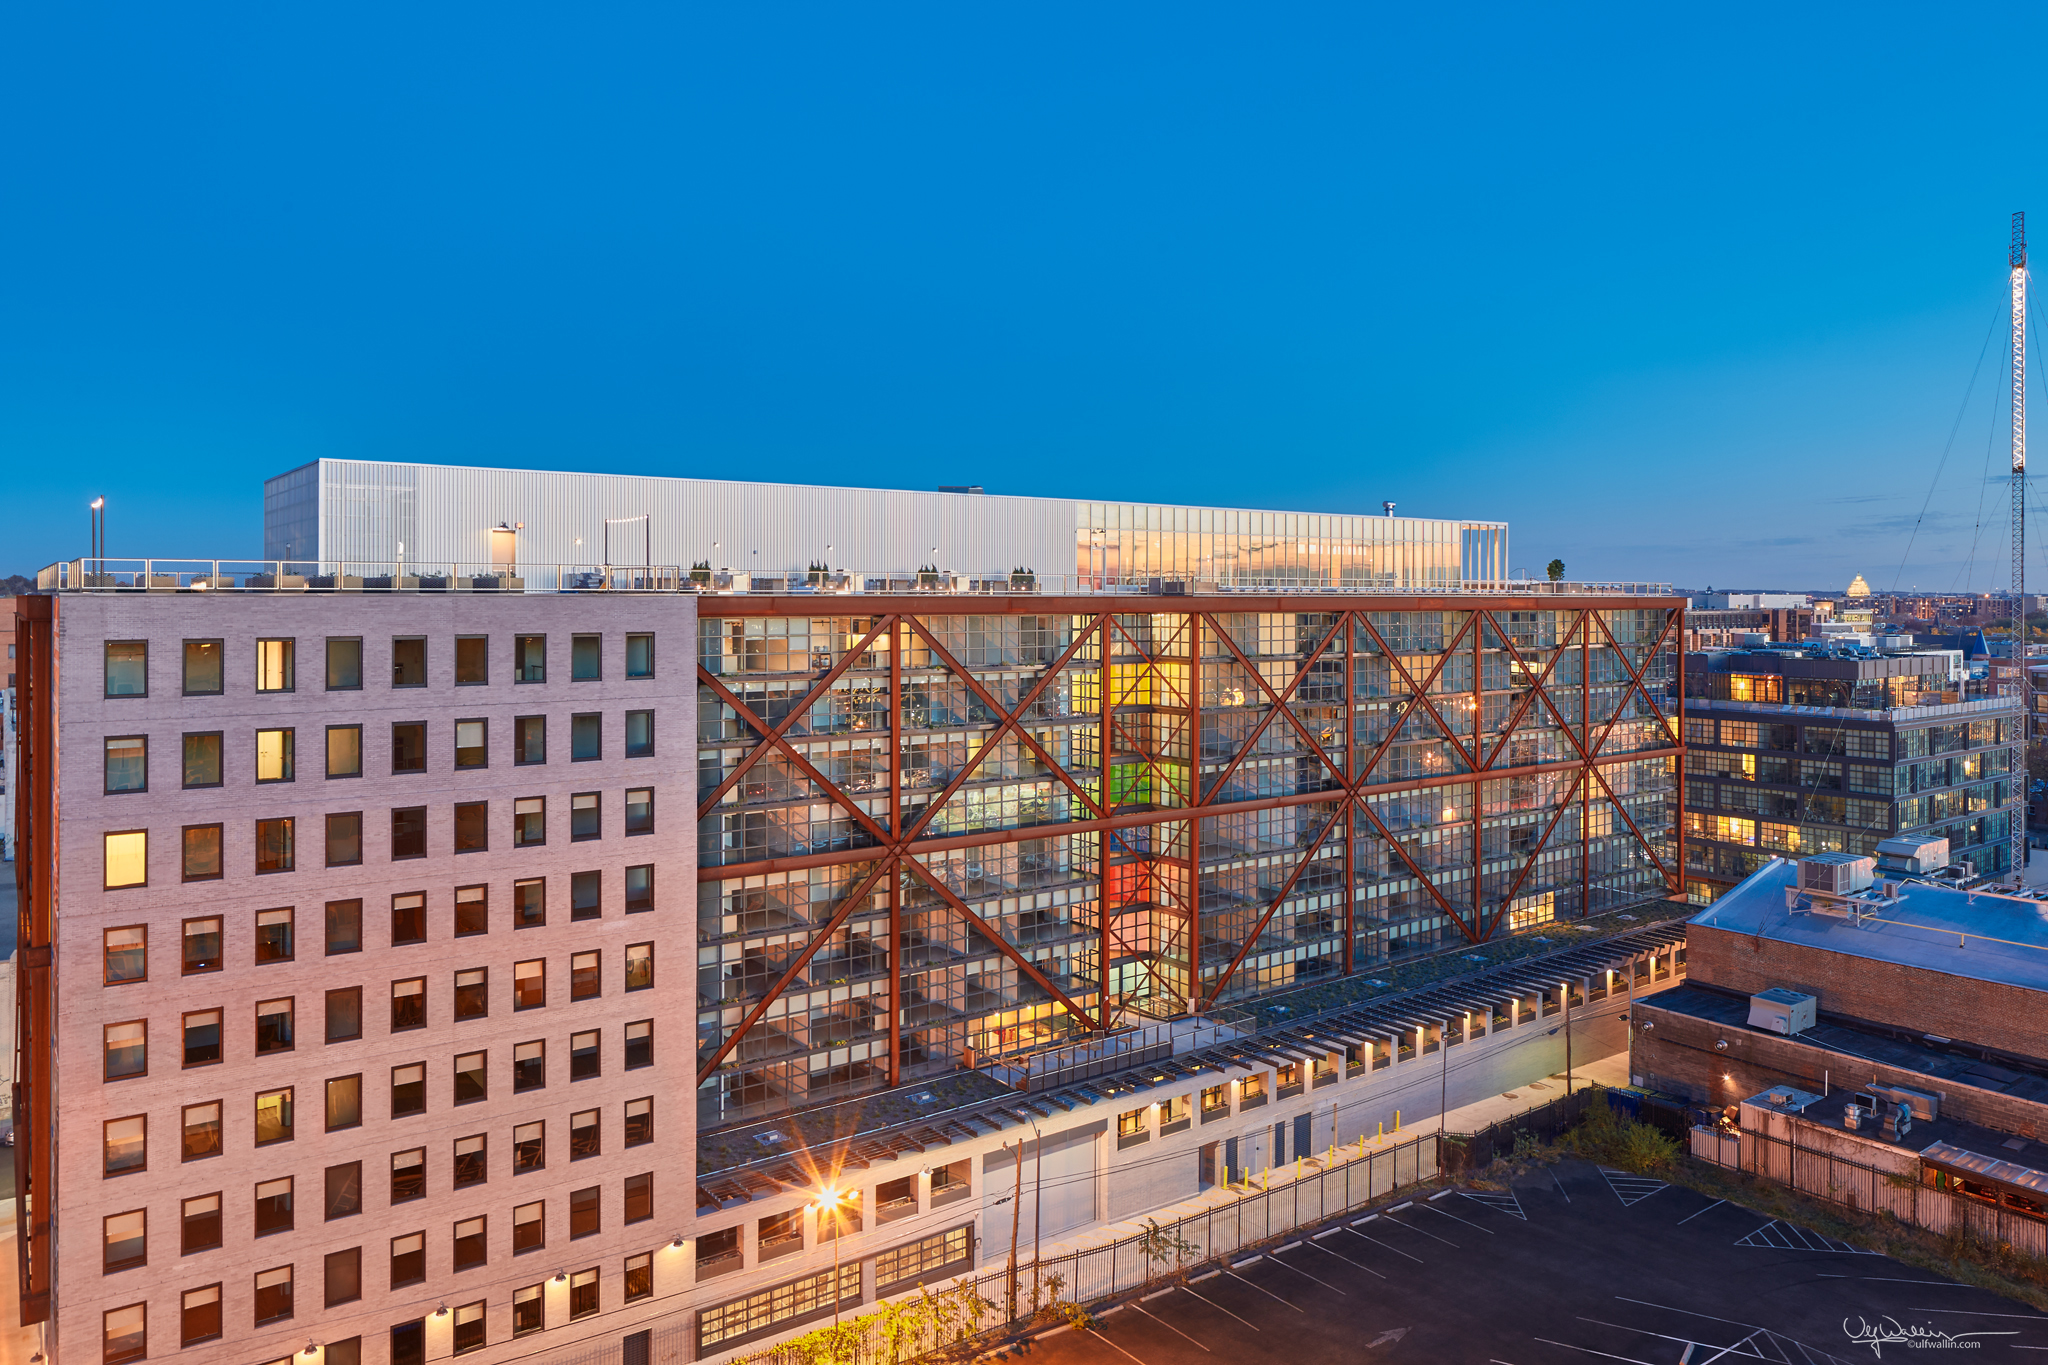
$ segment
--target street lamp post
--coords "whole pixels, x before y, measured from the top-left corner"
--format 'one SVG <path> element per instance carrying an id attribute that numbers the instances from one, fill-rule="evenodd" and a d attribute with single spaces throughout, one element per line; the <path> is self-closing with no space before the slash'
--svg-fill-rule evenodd
<path id="1" fill-rule="evenodd" d="M 833 1226 L 834 1264 L 831 1284 L 834 1312 L 834 1328 L 840 1324 L 841 1287 L 840 1278 L 841 1242 L 844 1233 L 836 1214 L 845 1197 L 845 1193 L 828 1187 L 819 1191 L 818 1198 L 812 1206 L 822 1220 L 828 1210 L 833 1214 Z"/>

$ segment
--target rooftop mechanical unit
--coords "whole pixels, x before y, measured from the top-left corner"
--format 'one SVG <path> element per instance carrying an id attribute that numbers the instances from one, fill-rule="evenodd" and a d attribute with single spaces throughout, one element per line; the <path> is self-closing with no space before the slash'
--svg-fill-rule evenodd
<path id="1" fill-rule="evenodd" d="M 1916 876 L 1931 874 L 1949 862 L 1949 840 L 1941 838 L 1930 839 L 1913 836 L 1901 836 L 1884 840 L 1877 845 L 1877 869 L 1891 875 Z"/>
<path id="2" fill-rule="evenodd" d="M 1846 896 L 1869 888 L 1873 885 L 1875 865 L 1873 858 L 1843 853 L 1824 853 L 1802 859 L 1799 864 L 1799 889 L 1803 892 L 1815 892 L 1829 895 Z"/>
<path id="3" fill-rule="evenodd" d="M 1791 1037 L 1813 1027 L 1817 1024 L 1817 1002 L 1814 996 L 1779 987 L 1753 994 L 1750 999 L 1748 1026 Z"/>

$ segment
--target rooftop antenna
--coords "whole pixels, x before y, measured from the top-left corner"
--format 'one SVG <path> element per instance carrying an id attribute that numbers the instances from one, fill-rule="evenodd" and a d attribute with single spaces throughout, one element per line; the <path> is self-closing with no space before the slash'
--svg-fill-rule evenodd
<path id="1" fill-rule="evenodd" d="M 2026 763 L 2024 730 L 2031 712 L 2024 588 L 2024 531 L 2026 438 L 2025 417 L 2027 260 L 2023 211 L 2012 214 L 2009 262 L 2011 301 L 2011 578 L 2014 664 L 2023 714 L 2012 767 L 2016 802 L 2010 811 L 2011 871 L 2022 884 L 2028 859 L 2024 816 Z"/>
<path id="2" fill-rule="evenodd" d="M 1383 501 L 1383 507 L 1385 515 L 1390 518 L 1393 516 L 1397 504 L 1393 501 Z"/>

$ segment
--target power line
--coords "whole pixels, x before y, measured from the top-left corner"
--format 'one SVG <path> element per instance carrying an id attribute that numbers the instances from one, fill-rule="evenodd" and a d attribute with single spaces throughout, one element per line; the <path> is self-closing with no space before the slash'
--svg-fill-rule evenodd
<path id="1" fill-rule="evenodd" d="M 1992 319 L 1957 414 L 1920 510 L 1903 551 L 1895 576 L 1892 591 L 1896 595 L 1898 582 L 1902 576 L 1904 567 L 1941 477 L 1980 374 L 1983 361 L 1988 352 L 1988 345 L 1996 330 L 1999 314 L 1995 310 Z"/>

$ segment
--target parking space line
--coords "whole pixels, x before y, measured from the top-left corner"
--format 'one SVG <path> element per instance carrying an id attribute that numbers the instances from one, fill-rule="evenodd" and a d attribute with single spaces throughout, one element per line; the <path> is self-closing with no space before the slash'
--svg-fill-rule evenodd
<path id="1" fill-rule="evenodd" d="M 1259 1327 L 1212 1300 L 1194 1291 L 1186 1285 L 1179 1286 L 1179 1288 L 1201 1301 L 1225 1313 L 1255 1331 L 1263 1331 Z"/>
<path id="2" fill-rule="evenodd" d="M 1343 1296 L 1348 1296 L 1348 1292 L 1303 1271 L 1280 1259 L 1276 1256 L 1269 1258 L 1272 1263 L 1288 1269 L 1294 1273 L 1310 1280 Z"/>
<path id="3" fill-rule="evenodd" d="M 1425 1204 L 1421 1207 L 1426 1211 L 1432 1212 L 1459 1222 L 1469 1227 L 1494 1235 L 1494 1231 L 1477 1224 L 1450 1214 L 1432 1204 Z"/>
<path id="4" fill-rule="evenodd" d="M 1334 1256 L 1366 1272 L 1384 1280 L 1386 1276 L 1370 1267 L 1335 1252 L 1317 1242 L 1311 1243 L 1314 1247 Z"/>
<path id="5" fill-rule="evenodd" d="M 1455 1249 L 1459 1249 L 1458 1244 L 1430 1233 L 1413 1224 L 1406 1223 L 1390 1218 L 1387 1221 L 1442 1243 Z"/>
<path id="6" fill-rule="evenodd" d="M 1725 1198 L 1715 1201 L 1685 1218 L 1679 1220 L 1674 1226 L 1682 1224 L 1728 1202 Z"/>
<path id="7" fill-rule="evenodd" d="M 2048 1322 L 2048 1316 L 2041 1313 L 2024 1314 L 1987 1312 L 1978 1310 L 1964 1310 L 1921 1308 L 1915 1308 L 1907 1311 L 1960 1315 L 1984 1316 L 2021 1319 L 2039 1322 Z"/>
<path id="8" fill-rule="evenodd" d="M 1110 1339 L 1103 1330 L 1081 1334 L 1091 1337 L 1117 1350 L 1122 1354 L 1141 1365 L 1147 1365 L 1142 1360 Z"/>
<path id="9" fill-rule="evenodd" d="M 1388 1244 L 1382 1242 L 1351 1227 L 1348 1231 L 1366 1240 L 1405 1257 L 1419 1264 L 1423 1263 L 1421 1259 Z"/>
<path id="10" fill-rule="evenodd" d="M 1206 1352 L 1213 1353 L 1210 1347 L 1143 1307 L 1142 1302 L 1134 1305 L 1138 1311 L 1198 1346 Z"/>
<path id="11" fill-rule="evenodd" d="M 1654 1332 L 1644 1329 L 1582 1316 L 1578 1320 L 1622 1331 L 1651 1336 L 1661 1340 L 1682 1343 L 1685 1347 L 1681 1360 L 1681 1365 L 1691 1362 L 1694 1350 L 1699 1347 L 1711 1345 L 1685 1338 Z M 1720 1349 L 1716 1355 L 1709 1357 L 1698 1365 L 1707 1365 L 1752 1340 L 1765 1329 L 1756 1329 L 1730 1346 Z M 1764 1359 L 1758 1352 L 1744 1352 L 1757 1358 Z"/>
<path id="12" fill-rule="evenodd" d="M 1633 1358 L 1595 1350 L 1539 1337 L 1533 1339 L 1539 1342 L 1609 1359 L 1626 1362 L 1630 1365 L 1653 1365 L 1653 1363 Z"/>
<path id="13" fill-rule="evenodd" d="M 1553 1169 L 1553 1181 L 1560 1194 L 1566 1198 L 1568 1205 L 1572 1202 L 1568 1194 L 1565 1190 L 1557 1174 Z"/>
<path id="14" fill-rule="evenodd" d="M 1232 1270 L 1226 1273 L 1261 1293 L 1299 1312 L 1306 1312 L 1303 1309 L 1280 1296 L 1267 1290 Z"/>

